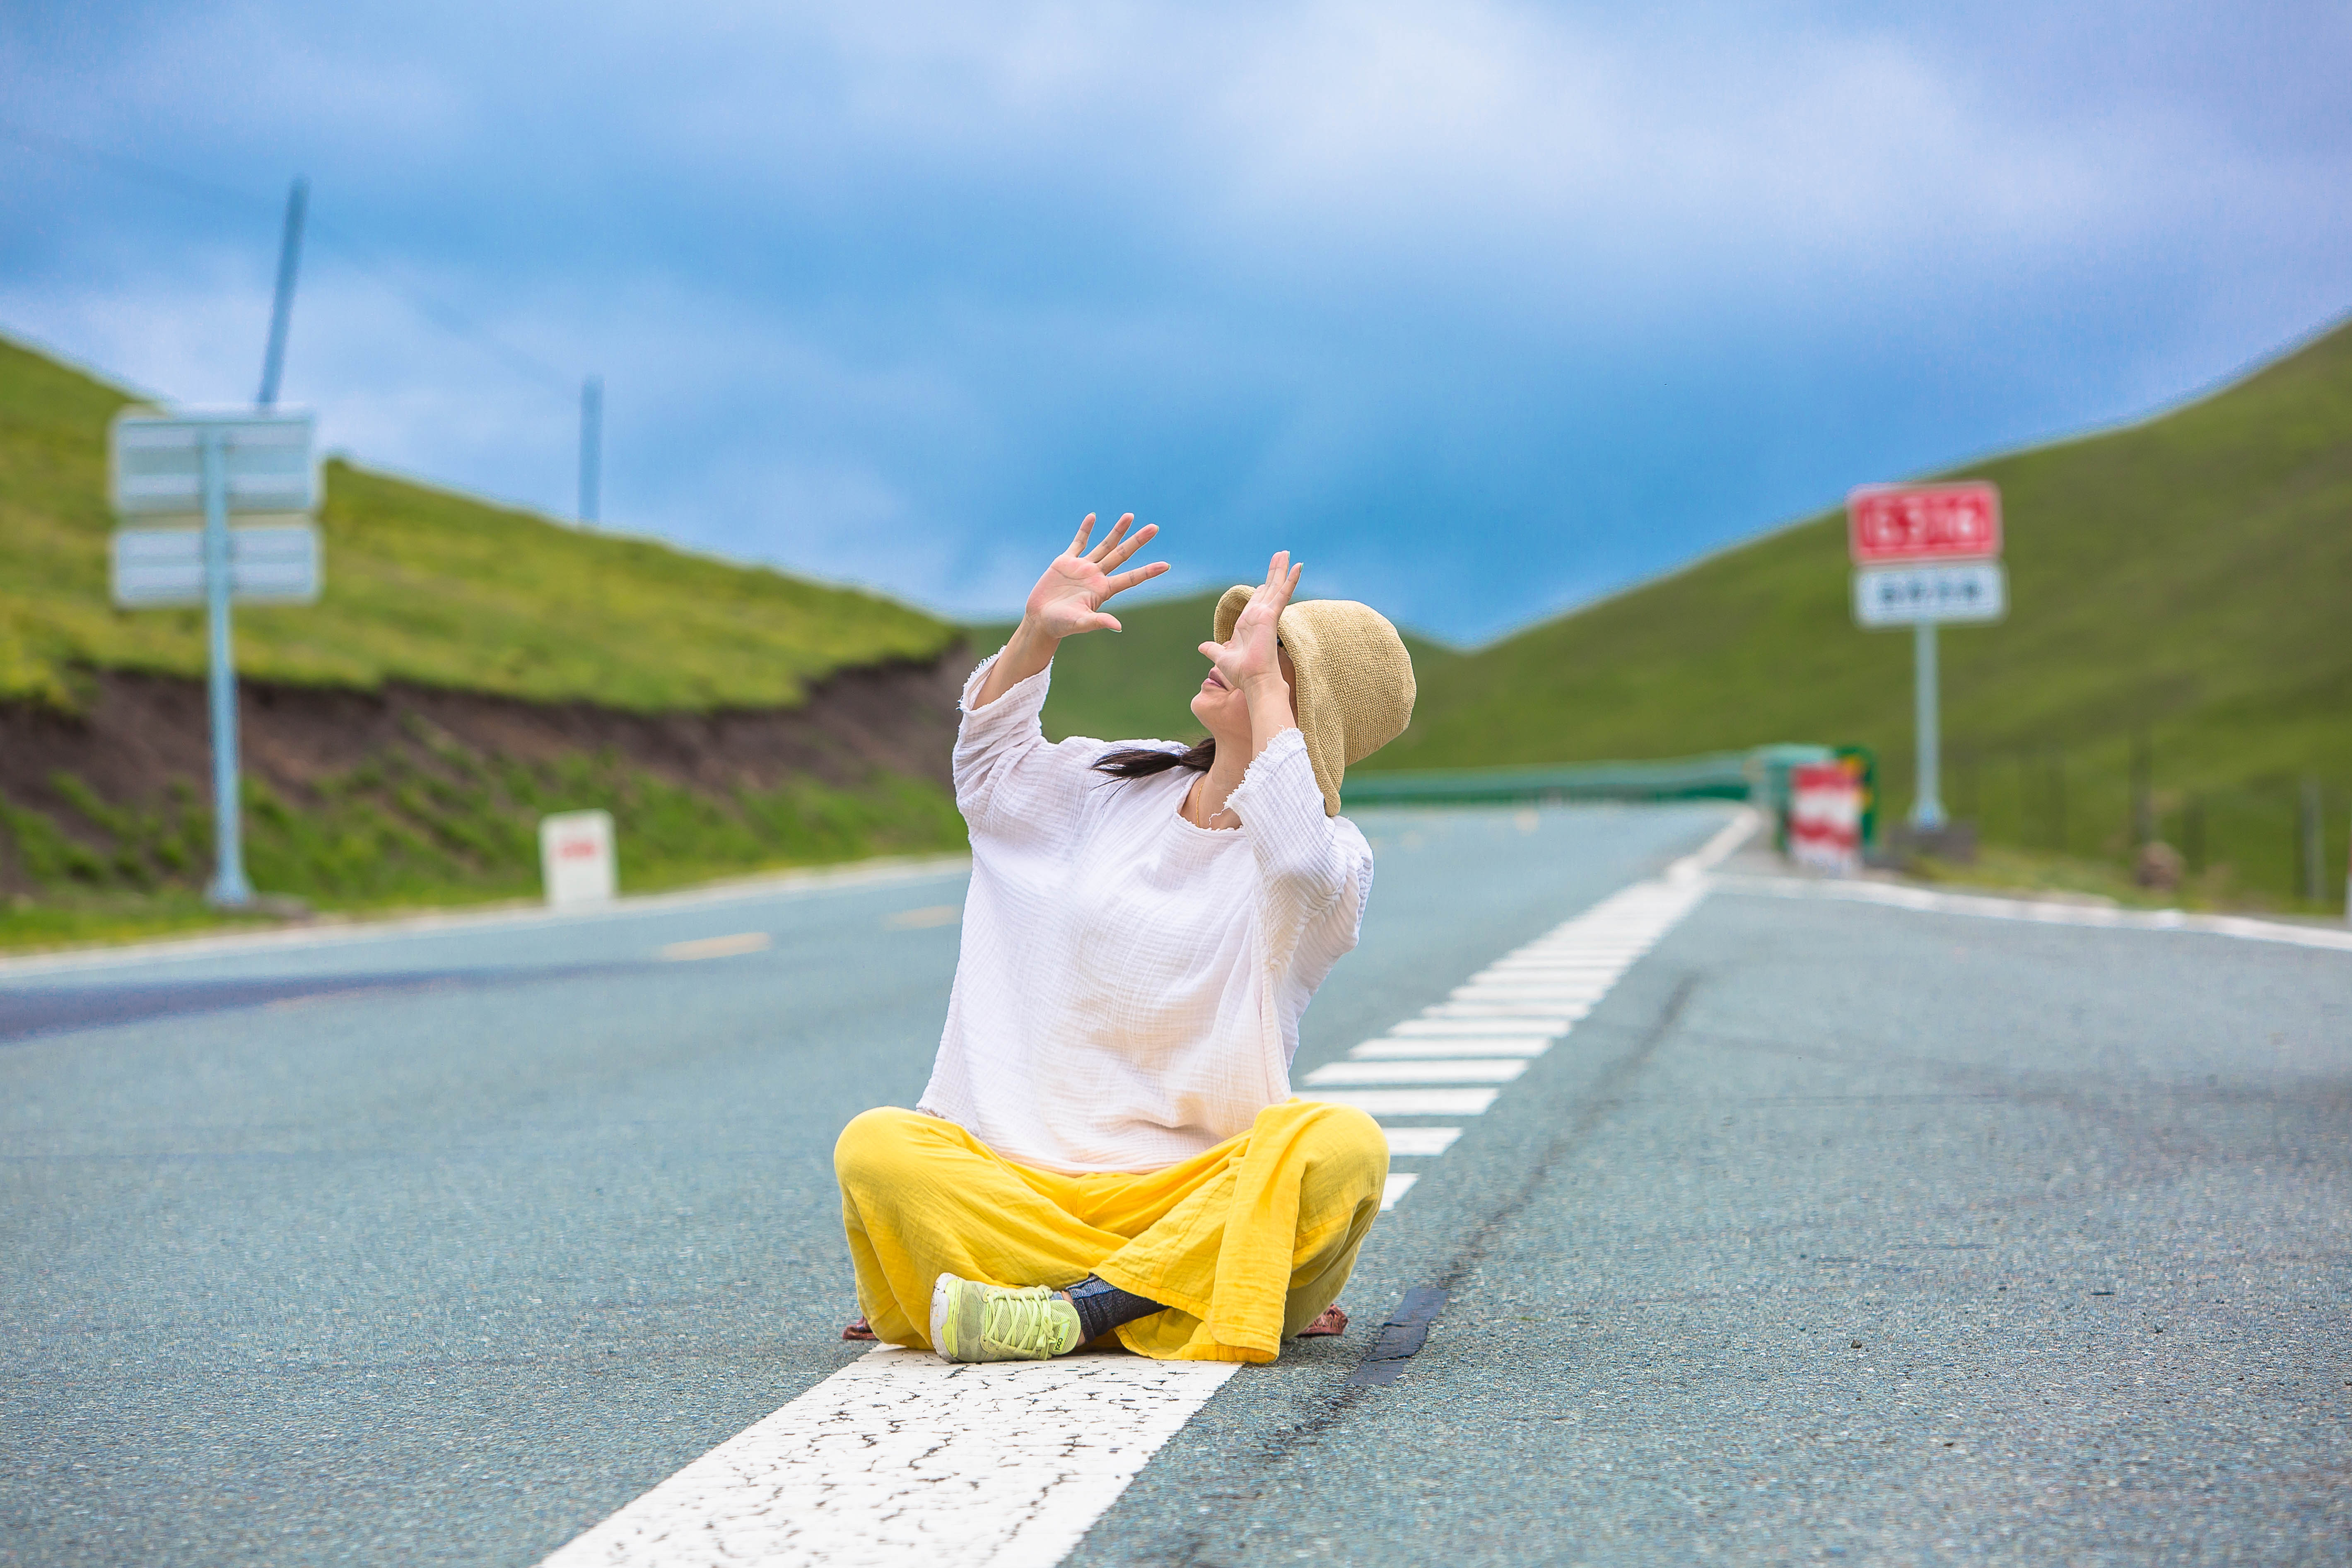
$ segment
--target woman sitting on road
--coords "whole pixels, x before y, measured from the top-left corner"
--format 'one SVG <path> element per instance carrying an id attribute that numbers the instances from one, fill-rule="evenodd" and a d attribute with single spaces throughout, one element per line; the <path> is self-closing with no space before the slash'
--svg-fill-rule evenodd
<path id="1" fill-rule="evenodd" d="M 1339 811 L 1341 773 L 1403 730 L 1415 697 L 1410 658 L 1391 624 L 1362 604 L 1291 600 L 1302 570 L 1276 553 L 1262 586 L 1231 588 L 1216 605 L 1209 673 L 1190 705 L 1210 736 L 1194 746 L 1045 740 L 1039 721 L 1052 658 L 1063 637 L 1120 626 L 1102 604 L 1167 569 L 1164 562 L 1115 574 L 1158 531 L 1124 517 L 1091 552 L 1092 515 L 1033 589 L 1017 631 L 967 682 L 952 772 L 974 856 L 956 980 L 934 1071 L 917 1110 L 870 1110 L 849 1123 L 835 1152 L 858 1298 L 875 1336 L 961 1362 L 1051 1358 L 1112 1333 L 1130 1351 L 1160 1359 L 1266 1362 L 1334 1303 L 1379 1209 L 1389 1158 L 1382 1131 L 1360 1110 L 1288 1098 L 1300 1015 L 1335 962 L 1356 944 L 1374 868 L 1367 840 Z"/>

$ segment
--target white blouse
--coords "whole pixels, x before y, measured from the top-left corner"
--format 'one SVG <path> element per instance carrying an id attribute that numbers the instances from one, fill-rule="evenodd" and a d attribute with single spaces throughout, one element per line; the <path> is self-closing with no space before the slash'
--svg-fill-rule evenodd
<path id="1" fill-rule="evenodd" d="M 1039 722 L 1051 669 L 1020 682 L 981 710 L 971 705 L 992 658 L 967 680 L 952 766 L 958 804 L 969 826 L 973 862 L 953 991 L 934 1070 L 918 1109 L 955 1121 L 1010 1161 L 1066 1173 L 1160 1170 L 1248 1130 L 1259 1110 L 1286 1099 L 1301 1015 L 1336 961 L 1356 945 L 1374 870 L 1369 843 L 1346 817 L 1327 816 L 1300 731 L 1287 729 L 1253 761 L 1229 802 L 1241 829 L 1203 830 L 1180 814 L 1195 773 L 1185 769 L 1125 781 L 1092 770 L 1111 743 L 1076 737 L 1048 744 Z"/>

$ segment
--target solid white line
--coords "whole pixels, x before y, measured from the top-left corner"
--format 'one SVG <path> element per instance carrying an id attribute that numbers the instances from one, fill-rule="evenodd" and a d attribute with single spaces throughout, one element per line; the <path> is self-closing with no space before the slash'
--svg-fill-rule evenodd
<path id="1" fill-rule="evenodd" d="M 1462 1130 L 1454 1127 L 1414 1127 L 1411 1128 L 1383 1128 L 1391 1157 L 1434 1157 L 1443 1155 L 1460 1136 Z"/>
<path id="2" fill-rule="evenodd" d="M 281 951 L 429 935 L 449 931 L 486 928 L 524 929 L 635 918 L 652 912 L 933 879 L 970 871 L 969 856 L 885 858 L 839 867 L 796 869 L 659 894 L 626 896 L 593 908 L 558 911 L 537 905 L 374 920 L 330 920 L 320 924 L 265 931 L 174 939 L 0 959 L 0 975 L 26 974 L 198 959 L 226 953 Z"/>
<path id="3" fill-rule="evenodd" d="M 886 1348 L 866 1354 L 680 1471 L 544 1560 L 544 1568 L 711 1568 L 739 1564 L 1049 1568 L 1072 1549 L 1150 1458 L 1236 1370 L 1234 1363 L 1159 1362 L 1126 1353 L 1075 1355 L 1041 1363 L 953 1365 L 928 1352 Z"/>
<path id="4" fill-rule="evenodd" d="M 1304 1080 L 1310 1086 L 1363 1086 L 1419 1083 L 1504 1083 L 1516 1080 L 1528 1067 L 1527 1059 L 1452 1058 L 1405 1060 L 1354 1060 L 1332 1062 L 1312 1070 Z"/>
<path id="5" fill-rule="evenodd" d="M 1502 1037 L 1482 1035 L 1461 1037 L 1429 1037 L 1376 1039 L 1361 1043 L 1349 1051 L 1349 1058 L 1359 1060 L 1420 1060 L 1441 1057 L 1538 1057 L 1548 1050 L 1550 1036 L 1538 1035 Z"/>
<path id="6" fill-rule="evenodd" d="M 1491 1088 L 1393 1089 L 1320 1089 L 1299 1095 L 1302 1100 L 1350 1106 L 1375 1116 L 1444 1116 L 1481 1114 L 1491 1106 L 1500 1091 Z"/>
<path id="7" fill-rule="evenodd" d="M 2139 910 L 2046 900 L 1944 892 L 1885 883 L 1748 876 L 1720 876 L 1713 879 L 1723 891 L 1787 898 L 1856 901 L 1922 911 L 2080 927 L 2192 932 L 2326 950 L 2352 952 L 2352 931 L 2170 910 Z"/>
<path id="8" fill-rule="evenodd" d="M 1420 1179 L 1417 1173 L 1390 1173 L 1385 1179 L 1383 1194 L 1380 1207 L 1384 1212 L 1394 1207 L 1396 1204 Z"/>

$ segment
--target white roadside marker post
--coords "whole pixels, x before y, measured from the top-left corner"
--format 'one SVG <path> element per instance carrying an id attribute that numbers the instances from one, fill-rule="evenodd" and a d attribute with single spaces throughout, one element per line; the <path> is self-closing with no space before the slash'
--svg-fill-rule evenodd
<path id="1" fill-rule="evenodd" d="M 246 908 L 255 900 L 243 860 L 236 674 L 233 652 L 233 603 L 315 603 L 320 587 L 319 535 L 306 514 L 316 507 L 319 489 L 310 414 L 239 412 L 117 415 L 110 433 L 110 479 L 113 508 L 120 516 L 169 526 L 118 529 L 110 549 L 112 599 L 121 609 L 204 605 L 207 613 L 207 678 L 215 824 L 215 872 L 205 897 L 220 908 Z M 231 515 L 278 514 L 268 525 L 230 527 Z"/>

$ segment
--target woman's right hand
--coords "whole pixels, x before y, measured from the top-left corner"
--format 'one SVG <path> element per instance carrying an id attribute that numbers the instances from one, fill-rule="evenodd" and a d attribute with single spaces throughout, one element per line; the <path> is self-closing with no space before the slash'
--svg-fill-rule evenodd
<path id="1" fill-rule="evenodd" d="M 1168 571 L 1168 563 L 1155 563 L 1113 575 L 1113 569 L 1122 564 L 1158 532 L 1157 525 L 1147 525 L 1128 536 L 1134 515 L 1124 514 L 1100 545 L 1089 552 L 1087 545 L 1097 521 L 1096 513 L 1087 515 L 1068 548 L 1052 562 L 1031 592 L 1024 609 L 1024 626 L 1056 642 L 1069 636 L 1101 629 L 1122 630 L 1117 618 L 1102 612 L 1101 606 L 1109 597 Z"/>
<path id="2" fill-rule="evenodd" d="M 1015 684 L 1045 669 L 1063 637 L 1100 629 L 1121 630 L 1120 623 L 1099 607 L 1110 597 L 1169 570 L 1165 561 L 1113 574 L 1159 531 L 1151 524 L 1128 535 L 1133 514 L 1123 515 L 1101 544 L 1088 552 L 1087 544 L 1097 518 L 1087 514 L 1067 550 L 1054 560 L 1029 595 L 1023 618 L 973 698 L 973 708 L 985 707 Z"/>

